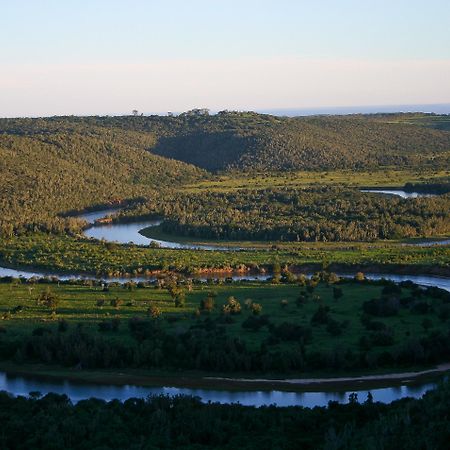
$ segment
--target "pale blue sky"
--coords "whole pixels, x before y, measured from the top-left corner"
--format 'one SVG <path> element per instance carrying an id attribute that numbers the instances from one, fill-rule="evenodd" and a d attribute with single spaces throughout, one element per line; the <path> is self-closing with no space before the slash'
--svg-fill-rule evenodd
<path id="1" fill-rule="evenodd" d="M 450 56 L 450 0 L 334 0 L 208 0 L 0 0 L 0 115 L 8 115 L 121 113 L 136 107 L 145 111 L 182 110 L 187 107 L 204 106 L 212 108 L 270 108 L 404 103 L 450 103 L 448 83 Z M 391 80 L 388 74 L 393 72 L 406 78 L 404 87 L 399 78 Z M 267 77 L 254 85 L 251 80 L 259 77 L 262 70 Z M 381 84 L 375 90 L 373 84 L 378 79 Z M 192 93 L 196 88 L 200 92 L 197 98 Z M 325 66 L 329 77 L 322 77 Z M 374 70 L 381 76 L 372 77 Z"/>

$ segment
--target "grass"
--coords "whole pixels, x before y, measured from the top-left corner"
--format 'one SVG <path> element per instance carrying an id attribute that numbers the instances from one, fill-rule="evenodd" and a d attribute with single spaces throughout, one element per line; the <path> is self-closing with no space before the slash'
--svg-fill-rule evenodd
<path id="1" fill-rule="evenodd" d="M 251 175 L 243 174 L 221 175 L 209 180 L 205 180 L 182 187 L 183 192 L 200 192 L 204 190 L 226 192 L 241 189 L 261 189 L 283 187 L 303 187 L 316 184 L 325 185 L 344 185 L 356 187 L 403 187 L 406 182 L 418 183 L 432 180 L 437 181 L 444 179 L 450 175 L 450 171 L 427 168 L 413 169 L 398 169 L 393 167 L 370 171 L 363 171 L 341 170 L 316 172 L 308 171 L 301 171 L 286 173 L 265 175 L 267 174 Z"/>

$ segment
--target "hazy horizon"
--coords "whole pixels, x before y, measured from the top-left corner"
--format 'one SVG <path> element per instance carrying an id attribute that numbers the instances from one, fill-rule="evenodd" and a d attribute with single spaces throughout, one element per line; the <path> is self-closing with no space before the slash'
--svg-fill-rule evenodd
<path id="1" fill-rule="evenodd" d="M 296 117 L 318 115 L 340 115 L 363 114 L 384 114 L 407 113 L 441 114 L 443 115 L 450 114 L 450 103 L 443 103 L 441 104 L 403 105 L 369 105 L 347 106 L 312 107 L 286 108 L 268 108 L 237 110 L 238 111 L 254 112 L 278 116 Z M 98 117 L 115 116 L 127 116 L 133 114 L 133 110 L 127 112 L 107 113 L 90 115 L 86 114 L 81 114 L 29 116 L 4 116 L 0 118 L 30 118 L 53 117 L 65 117 L 70 116 L 85 117 L 100 116 Z M 186 111 L 137 111 L 139 115 L 147 116 L 156 115 L 162 116 L 170 114 L 178 115 Z M 210 114 L 215 114 L 222 110 L 210 110 Z M 191 108 L 202 108 L 202 105 Z"/>
<path id="2" fill-rule="evenodd" d="M 200 0 L 170 2 L 134 0 L 125 3 L 118 0 L 98 0 L 71 2 L 25 0 L 21 2 L 4 2 L 0 19 L 0 37 L 3 43 L 0 53 L 0 117 L 124 114 L 133 109 L 144 111 L 184 111 L 200 105 L 213 110 L 302 110 L 344 108 L 358 108 L 362 105 L 429 105 L 450 103 L 450 29 L 448 22 L 450 3 L 444 0 L 431 0 L 426 4 L 417 0 L 378 1 L 344 0 L 338 4 L 329 0 L 315 3 L 301 0 L 231 0 L 222 4 Z"/>

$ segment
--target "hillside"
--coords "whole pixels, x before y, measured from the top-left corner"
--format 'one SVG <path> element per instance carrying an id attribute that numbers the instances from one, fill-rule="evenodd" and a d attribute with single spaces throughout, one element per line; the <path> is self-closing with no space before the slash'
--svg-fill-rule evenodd
<path id="1" fill-rule="evenodd" d="M 33 119 L 0 119 L 0 229 L 7 234 L 25 229 L 65 230 L 74 226 L 69 220 L 54 219 L 58 214 L 95 205 L 108 204 L 114 201 L 140 197 L 152 197 L 152 191 L 190 183 L 206 176 L 203 170 L 216 171 L 276 172 L 294 170 L 325 170 L 336 169 L 366 170 L 389 165 L 399 168 L 410 166 L 446 169 L 450 166 L 450 132 L 427 127 L 427 121 L 442 121 L 446 118 L 410 115 L 326 116 L 285 118 L 253 113 L 223 112 L 213 115 L 201 110 L 195 110 L 176 116 L 69 117 L 57 117 Z"/>
<path id="2" fill-rule="evenodd" d="M 450 133 L 402 123 L 387 123 L 362 116 L 345 117 L 281 118 L 242 115 L 232 118 L 226 117 L 223 121 L 218 117 L 210 118 L 202 129 L 197 126 L 192 130 L 176 136 L 159 138 L 153 151 L 158 154 L 185 161 L 210 170 L 221 170 L 234 169 L 248 171 L 319 170 L 328 169 L 359 169 L 390 165 L 402 166 L 429 165 L 447 167 L 450 160 Z"/>
<path id="3" fill-rule="evenodd" d="M 386 165 L 405 166 L 426 165 L 443 168 L 448 167 L 450 162 L 450 132 L 424 126 L 424 114 L 421 121 L 414 122 L 408 121 L 411 115 L 386 115 L 324 116 L 289 118 L 252 113 L 222 112 L 215 115 L 209 115 L 196 110 L 174 117 L 151 116 L 147 117 L 115 117 L 79 119 L 88 124 L 94 123 L 100 126 L 111 126 L 142 131 L 152 136 L 155 142 L 150 148 L 153 153 L 187 162 L 211 171 L 238 170 L 260 172 L 294 170 L 368 169 Z"/>
<path id="4" fill-rule="evenodd" d="M 153 190 L 201 178 L 204 174 L 201 170 L 187 164 L 153 155 L 146 150 L 153 142 L 151 136 L 141 133 L 99 128 L 94 126 L 84 127 L 61 128 L 48 126 L 49 121 L 29 121 L 33 126 L 27 127 L 27 121 L 22 121 L 21 127 L 0 133 L 0 230 L 7 234 L 22 230 L 26 223 L 27 229 L 43 228 L 49 230 L 60 230 L 71 226 L 70 221 L 56 218 L 57 214 L 140 196 L 149 196 Z M 1 122 L 4 127 L 7 120 Z"/>
<path id="5" fill-rule="evenodd" d="M 194 110 L 177 116 L 68 117 L 37 119 L 18 119 L 0 120 L 0 132 L 24 134 L 49 133 L 82 133 L 88 136 L 95 130 L 101 130 L 109 136 L 114 133 L 114 140 L 124 132 L 138 132 L 139 145 L 158 155 L 175 159 L 212 171 L 240 170 L 260 172 L 294 170 L 368 169 L 386 165 L 405 166 L 427 165 L 446 169 L 450 164 L 450 133 L 444 129 L 434 129 L 434 124 L 447 123 L 447 116 L 403 114 L 299 117 L 295 118 L 279 117 L 248 112 L 221 112 L 213 116 L 202 110 Z"/>

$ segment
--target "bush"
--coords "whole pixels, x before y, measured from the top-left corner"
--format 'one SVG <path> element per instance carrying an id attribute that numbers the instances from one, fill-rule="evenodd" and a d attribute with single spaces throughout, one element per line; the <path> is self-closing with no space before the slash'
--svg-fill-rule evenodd
<path id="1" fill-rule="evenodd" d="M 251 312 L 252 310 L 253 315 L 260 315 L 262 310 L 262 305 L 258 303 L 252 303 L 251 308 Z"/>
<path id="2" fill-rule="evenodd" d="M 58 323 L 58 331 L 61 332 L 66 332 L 68 330 L 69 326 L 68 322 L 64 319 L 60 319 Z"/>
<path id="3" fill-rule="evenodd" d="M 430 306 L 427 302 L 421 301 L 413 304 L 410 311 L 416 314 L 428 314 L 432 309 L 431 304 Z"/>
<path id="4" fill-rule="evenodd" d="M 52 292 L 48 287 L 46 290 L 41 292 L 37 299 L 37 303 L 38 305 L 42 305 L 50 309 L 54 309 L 58 306 L 59 302 L 59 299 L 56 294 Z"/>
<path id="5" fill-rule="evenodd" d="M 379 299 L 374 299 L 367 301 L 363 303 L 363 311 L 368 314 L 381 317 L 387 317 L 397 315 L 400 307 L 399 300 L 394 297 L 387 298 L 383 297 Z"/>
<path id="6" fill-rule="evenodd" d="M 342 288 L 337 287 L 333 287 L 333 298 L 336 300 L 340 299 L 343 295 L 343 291 Z"/>
<path id="7" fill-rule="evenodd" d="M 280 339 L 284 341 L 294 341 L 302 339 L 305 341 L 309 341 L 312 335 L 311 328 L 302 326 L 287 322 L 284 322 L 276 326 L 271 327 L 271 334 Z"/>
<path id="8" fill-rule="evenodd" d="M 148 315 L 153 319 L 156 319 L 160 317 L 162 313 L 161 309 L 155 305 L 153 305 L 149 307 L 147 311 Z"/>
<path id="9" fill-rule="evenodd" d="M 329 320 L 328 312 L 329 313 L 330 312 L 330 308 L 328 306 L 320 305 L 314 314 L 311 319 L 311 323 L 315 325 L 327 324 Z"/>
<path id="10" fill-rule="evenodd" d="M 240 314 L 241 312 L 241 305 L 238 300 L 232 296 L 227 299 L 227 304 L 223 305 L 222 312 L 225 314 Z"/>
<path id="11" fill-rule="evenodd" d="M 41 327 L 37 327 L 39 328 L 35 328 L 32 333 L 33 336 L 43 336 L 47 334 L 51 334 L 51 330 L 49 328 Z"/>
<path id="12" fill-rule="evenodd" d="M 327 332 L 334 336 L 336 336 L 341 335 L 343 331 L 340 323 L 337 321 L 331 318 L 329 318 L 327 323 L 327 327 L 326 328 Z"/>
<path id="13" fill-rule="evenodd" d="M 258 331 L 261 327 L 268 325 L 269 325 L 269 316 L 265 315 L 264 315 L 257 317 L 253 315 L 251 315 L 246 318 L 242 323 L 242 328 L 247 329 L 254 331 Z"/>
<path id="14" fill-rule="evenodd" d="M 119 309 L 122 304 L 123 304 L 123 300 L 120 299 L 116 297 L 116 298 L 111 300 L 110 303 L 111 306 L 117 309 Z"/>
<path id="15" fill-rule="evenodd" d="M 394 335 L 393 330 L 387 328 L 387 329 L 380 331 L 373 332 L 370 337 L 373 345 L 382 346 L 388 346 L 393 344 L 394 342 Z"/>
<path id="16" fill-rule="evenodd" d="M 117 332 L 119 328 L 120 324 L 120 319 L 116 318 L 113 319 L 109 321 L 105 320 L 99 323 L 98 326 L 100 332 L 109 332 L 107 331 Z"/>
<path id="17" fill-rule="evenodd" d="M 214 309 L 215 305 L 215 301 L 214 298 L 208 295 L 206 298 L 201 300 L 200 303 L 200 309 L 201 311 L 210 312 Z"/>

